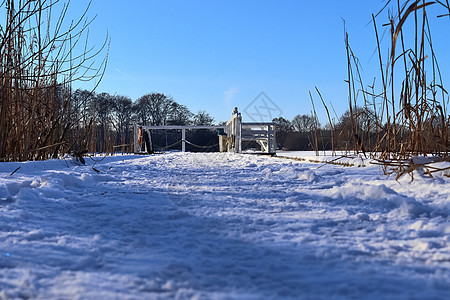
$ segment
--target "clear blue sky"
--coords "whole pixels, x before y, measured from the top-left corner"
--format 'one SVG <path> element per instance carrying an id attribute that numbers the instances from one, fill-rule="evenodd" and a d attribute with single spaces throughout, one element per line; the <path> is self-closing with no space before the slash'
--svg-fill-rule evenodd
<path id="1" fill-rule="evenodd" d="M 178 102 L 185 105 L 194 113 L 204 109 L 218 121 L 228 120 L 235 105 L 242 111 L 261 92 L 265 92 L 282 111 L 282 116 L 290 120 L 297 114 L 309 114 L 312 108 L 308 92 L 313 91 L 320 118 L 324 121 L 325 115 L 314 87 L 319 88 L 326 102 L 332 104 L 339 116 L 347 109 L 347 86 L 344 81 L 347 76 L 346 54 L 344 42 L 344 18 L 354 52 L 360 59 L 367 79 L 365 83 L 370 85 L 374 76 L 378 77 L 376 45 L 371 15 L 384 6 L 385 0 L 362 1 L 358 0 L 324 1 L 285 0 L 279 1 L 229 0 L 133 0 L 127 1 L 93 0 L 88 16 L 97 16 L 90 31 L 91 44 L 100 45 L 108 31 L 111 38 L 111 44 L 107 71 L 97 91 L 127 96 L 134 100 L 147 93 L 158 92 L 170 95 Z M 433 19 L 441 29 L 433 38 L 446 40 L 450 27 L 450 22 L 447 18 Z M 71 6 L 74 15 L 86 5 L 87 0 L 73 0 Z M 435 52 L 448 56 L 449 44 Z M 379 24 L 388 20 L 387 11 L 380 16 Z M 449 63 L 444 61 L 444 67 L 449 70 Z M 74 84 L 86 88 L 90 85 Z"/>

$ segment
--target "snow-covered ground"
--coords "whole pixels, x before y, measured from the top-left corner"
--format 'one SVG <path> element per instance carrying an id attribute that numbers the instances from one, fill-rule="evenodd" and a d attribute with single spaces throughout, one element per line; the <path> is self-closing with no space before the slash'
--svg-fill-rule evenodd
<path id="1" fill-rule="evenodd" d="M 266 299 L 448 299 L 450 288 L 450 178 L 438 174 L 432 179 L 416 173 L 413 182 L 408 175 L 398 181 L 384 175 L 378 166 L 352 167 L 318 164 L 264 156 L 221 153 L 169 153 L 160 155 L 108 157 L 94 165 L 99 174 L 92 169 L 94 162 L 88 158 L 86 166 L 77 165 L 71 160 L 0 164 L 0 299 Z"/>

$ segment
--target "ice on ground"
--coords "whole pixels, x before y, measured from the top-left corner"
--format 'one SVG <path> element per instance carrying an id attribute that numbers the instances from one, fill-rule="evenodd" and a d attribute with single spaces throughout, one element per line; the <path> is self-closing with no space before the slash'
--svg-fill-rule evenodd
<path id="1" fill-rule="evenodd" d="M 300 298 L 311 299 L 447 299 L 450 282 L 450 207 L 449 178 L 440 175 L 433 178 L 419 177 L 412 181 L 387 178 L 377 166 L 368 165 L 364 168 L 317 164 L 269 157 L 223 153 L 168 153 L 154 156 L 126 156 L 108 157 L 100 161 L 87 160 L 86 167 L 67 160 L 0 164 L 0 299 L 296 299 Z"/>

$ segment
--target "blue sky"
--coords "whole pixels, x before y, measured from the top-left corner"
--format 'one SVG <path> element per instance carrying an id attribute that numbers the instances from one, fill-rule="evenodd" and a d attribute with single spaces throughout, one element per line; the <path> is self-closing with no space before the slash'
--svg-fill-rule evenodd
<path id="1" fill-rule="evenodd" d="M 242 111 L 263 91 L 281 109 L 283 117 L 291 120 L 296 114 L 309 114 L 312 108 L 309 93 L 313 92 L 317 110 L 321 120 L 325 121 L 325 113 L 315 90 L 316 85 L 327 103 L 331 103 L 338 116 L 347 109 L 347 86 L 344 81 L 347 76 L 346 54 L 344 42 L 344 18 L 354 52 L 360 58 L 367 84 L 371 84 L 374 76 L 380 77 L 377 67 L 376 44 L 370 16 L 384 6 L 385 0 L 360 1 L 356 0 L 329 1 L 319 0 L 314 1 L 292 0 L 275 1 L 231 0 L 188 1 L 178 0 L 139 0 L 121 1 L 93 0 L 88 16 L 98 15 L 90 30 L 90 41 L 92 45 L 100 45 L 108 31 L 111 41 L 108 66 L 103 80 L 96 91 L 127 96 L 134 100 L 147 93 L 158 92 L 170 95 L 178 102 L 185 105 L 193 112 L 204 110 L 208 112 L 218 121 L 228 120 L 235 105 Z M 445 39 L 450 25 L 450 20 L 432 19 L 440 25 L 434 39 Z M 71 4 L 74 15 L 86 5 L 87 0 L 75 0 Z M 380 24 L 388 20 L 386 11 L 379 19 Z M 447 56 L 448 47 L 440 47 L 437 52 L 439 58 L 439 50 Z M 89 84 L 75 83 L 74 87 L 89 88 Z"/>

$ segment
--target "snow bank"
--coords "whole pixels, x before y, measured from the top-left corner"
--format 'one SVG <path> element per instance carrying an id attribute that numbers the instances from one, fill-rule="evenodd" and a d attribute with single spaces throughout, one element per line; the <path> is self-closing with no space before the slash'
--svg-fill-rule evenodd
<path id="1" fill-rule="evenodd" d="M 346 166 L 364 167 L 372 165 L 373 160 L 367 158 L 362 154 L 354 155 L 347 152 L 341 151 L 335 151 L 334 153 L 331 151 L 320 151 L 318 156 L 315 151 L 277 151 L 277 157 L 286 158 L 296 159 L 300 161 L 328 164 L 332 164 Z"/>
<path id="2" fill-rule="evenodd" d="M 387 178 L 377 166 L 366 164 L 364 168 L 314 163 L 262 156 L 221 153 L 170 153 L 150 156 L 127 156 L 87 159 L 87 166 L 80 165 L 70 159 L 36 162 L 0 164 L 0 299 L 175 299 L 349 299 L 408 299 L 412 298 L 447 299 L 450 279 L 450 213 L 449 178 L 418 176 L 415 180 Z"/>

